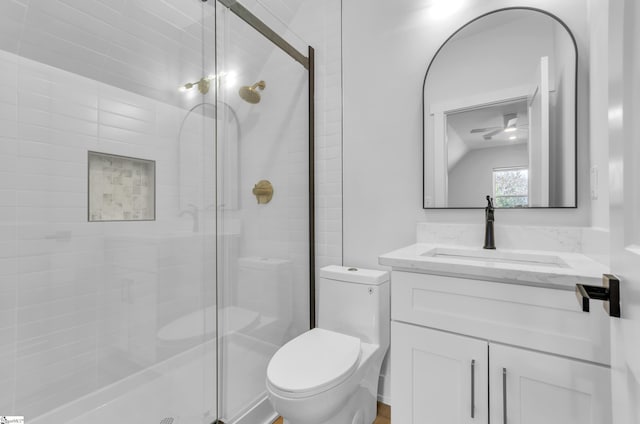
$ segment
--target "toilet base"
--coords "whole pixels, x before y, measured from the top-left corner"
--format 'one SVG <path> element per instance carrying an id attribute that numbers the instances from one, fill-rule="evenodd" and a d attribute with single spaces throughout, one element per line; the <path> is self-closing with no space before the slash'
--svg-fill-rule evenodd
<path id="1" fill-rule="evenodd" d="M 371 424 L 375 421 L 376 417 L 377 399 L 372 395 L 370 391 L 361 386 L 350 398 L 347 402 L 344 407 L 339 410 L 336 415 L 317 423 L 306 422 L 303 424 Z M 283 420 L 284 424 L 301 424 L 296 422 L 290 421 L 285 418 Z"/>

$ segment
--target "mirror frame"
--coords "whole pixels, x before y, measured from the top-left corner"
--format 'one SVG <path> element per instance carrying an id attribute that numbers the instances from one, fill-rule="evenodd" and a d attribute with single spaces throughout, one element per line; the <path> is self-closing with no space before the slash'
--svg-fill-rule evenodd
<path id="1" fill-rule="evenodd" d="M 425 174 L 426 162 L 425 158 L 426 126 L 425 112 L 426 114 L 425 93 L 427 79 L 430 69 L 441 51 L 448 42 L 466 27 L 479 20 L 490 15 L 501 12 L 515 10 L 523 10 L 541 13 L 550 17 L 563 26 L 570 37 L 574 47 L 575 55 L 574 86 L 575 97 L 574 100 L 574 146 L 575 150 L 574 165 L 574 206 L 538 206 L 522 208 L 496 208 L 503 210 L 524 210 L 547 209 L 578 209 L 578 203 L 578 100 L 579 54 L 576 39 L 569 27 L 565 22 L 555 15 L 542 9 L 532 7 L 520 6 L 496 9 L 478 16 L 467 22 L 461 26 L 455 31 L 442 43 L 433 56 L 430 62 L 424 77 L 422 89 L 422 210 L 472 209 L 484 209 L 486 206 L 452 207 L 429 207 L 425 206 Z M 480 198 L 480 203 L 484 202 L 484 193 Z"/>

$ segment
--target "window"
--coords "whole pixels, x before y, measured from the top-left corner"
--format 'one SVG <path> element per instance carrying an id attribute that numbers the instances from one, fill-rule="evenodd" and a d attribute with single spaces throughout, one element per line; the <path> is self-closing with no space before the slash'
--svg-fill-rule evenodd
<path id="1" fill-rule="evenodd" d="M 528 169 L 525 167 L 513 167 L 509 168 L 493 168 L 493 194 L 495 207 L 507 208 L 528 207 Z"/>

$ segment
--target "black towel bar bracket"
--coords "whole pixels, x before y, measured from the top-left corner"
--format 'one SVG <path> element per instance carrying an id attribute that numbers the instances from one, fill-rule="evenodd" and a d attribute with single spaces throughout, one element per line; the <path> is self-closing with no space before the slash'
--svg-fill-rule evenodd
<path id="1" fill-rule="evenodd" d="M 579 303 L 583 312 L 590 312 L 590 300 L 602 300 L 605 311 L 612 317 L 620 317 L 620 282 L 618 278 L 610 274 L 603 274 L 603 286 L 593 286 L 580 284 L 576 284 L 575 292 Z"/>

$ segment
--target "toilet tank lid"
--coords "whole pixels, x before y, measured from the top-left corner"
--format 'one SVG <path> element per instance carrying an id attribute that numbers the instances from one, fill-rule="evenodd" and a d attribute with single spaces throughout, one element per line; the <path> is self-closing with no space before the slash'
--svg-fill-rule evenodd
<path id="1" fill-rule="evenodd" d="M 258 257 L 242 257 L 238 259 L 238 263 L 240 267 L 256 269 L 265 270 L 274 269 L 280 266 L 286 265 L 291 262 L 289 260 L 276 258 Z"/>
<path id="2" fill-rule="evenodd" d="M 379 285 L 389 281 L 389 273 L 386 271 L 375 270 L 353 267 L 346 267 L 334 265 L 330 265 L 320 269 L 320 278 L 349 282 L 353 283 Z"/>

